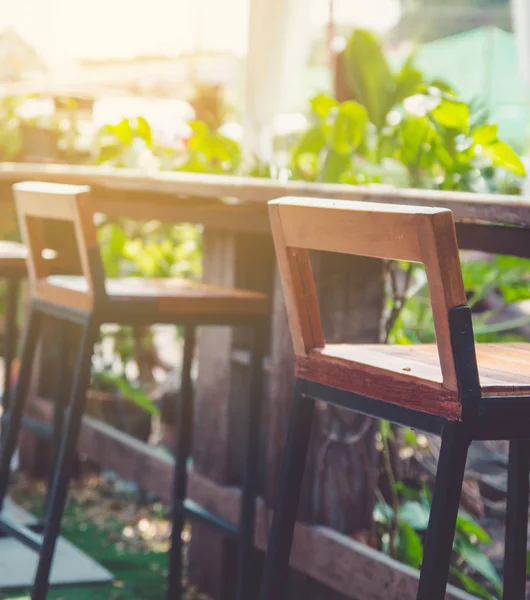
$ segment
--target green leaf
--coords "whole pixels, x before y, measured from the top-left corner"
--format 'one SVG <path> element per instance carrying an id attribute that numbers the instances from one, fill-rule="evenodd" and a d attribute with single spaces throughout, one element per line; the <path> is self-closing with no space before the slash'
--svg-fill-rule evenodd
<path id="1" fill-rule="evenodd" d="M 469 132 L 469 108 L 466 103 L 458 99 L 445 95 L 439 104 L 431 112 L 434 119 L 439 123 L 445 127 L 458 130 L 464 133 Z"/>
<path id="2" fill-rule="evenodd" d="M 119 141 L 119 142 L 125 146 L 130 146 L 134 136 L 133 128 L 131 126 L 129 119 L 123 119 L 115 125 L 106 125 L 102 128 L 103 133 L 107 133 L 115 136 Z"/>
<path id="3" fill-rule="evenodd" d="M 400 561 L 414 568 L 418 568 L 421 566 L 423 558 L 423 546 L 419 536 L 412 526 L 406 523 L 402 523 L 399 528 L 399 532 L 397 542 L 397 547 L 398 557 Z"/>
<path id="4" fill-rule="evenodd" d="M 314 179 L 318 169 L 318 155 L 311 153 L 304 153 L 297 156 L 296 161 L 296 166 L 301 172 L 304 178 L 312 180 Z"/>
<path id="5" fill-rule="evenodd" d="M 331 145 L 334 151 L 340 154 L 346 154 L 351 152 L 357 148 L 362 142 L 366 133 L 366 126 L 368 122 L 368 116 L 365 108 L 358 103 L 353 101 L 346 101 L 340 105 L 336 118 L 331 126 L 329 136 Z"/>
<path id="6" fill-rule="evenodd" d="M 336 152 L 331 147 L 327 152 L 321 172 L 321 181 L 329 183 L 337 183 L 341 181 L 341 175 L 351 166 L 351 157 L 347 154 L 340 154 Z"/>
<path id="7" fill-rule="evenodd" d="M 395 81 L 394 104 L 397 104 L 401 102 L 406 98 L 416 93 L 424 78 L 422 72 L 414 66 L 414 55 L 410 55 L 403 66 L 401 70 L 397 75 Z"/>
<path id="8" fill-rule="evenodd" d="M 417 437 L 415 432 L 411 428 L 407 427 L 403 429 L 403 435 L 405 442 L 411 446 L 416 446 L 417 444 Z"/>
<path id="9" fill-rule="evenodd" d="M 149 124 L 144 118 L 140 116 L 137 119 L 136 133 L 140 138 L 144 140 L 144 141 L 148 147 L 152 147 L 153 141 L 151 126 Z"/>
<path id="10" fill-rule="evenodd" d="M 394 87 L 392 74 L 384 54 L 382 46 L 376 36 L 367 30 L 356 29 L 352 34 L 348 42 L 344 53 L 345 69 L 351 90 L 355 99 L 366 108 L 371 122 L 380 130 L 385 124 L 388 113 L 392 107 Z"/>
<path id="11" fill-rule="evenodd" d="M 399 507 L 398 514 L 398 523 L 403 523 L 408 525 L 417 531 L 422 531 L 427 529 L 429 520 L 429 508 L 416 501 L 406 501 Z"/>
<path id="12" fill-rule="evenodd" d="M 478 582 L 474 580 L 470 577 L 463 571 L 454 566 L 450 566 L 450 572 L 453 576 L 459 580 L 465 590 L 477 596 L 486 600 L 495 600 L 494 596 L 482 585 Z"/>
<path id="13" fill-rule="evenodd" d="M 422 481 L 421 484 L 422 491 L 422 495 L 424 499 L 424 503 L 425 503 L 430 507 L 432 504 L 432 492 L 428 485 L 425 481 Z"/>
<path id="14" fill-rule="evenodd" d="M 191 128 L 194 134 L 205 135 L 209 134 L 209 128 L 207 124 L 203 121 L 197 120 L 193 120 L 189 122 L 188 123 L 189 127 Z"/>
<path id="15" fill-rule="evenodd" d="M 324 146 L 326 142 L 321 126 L 314 126 L 307 130 L 293 150 L 293 156 L 309 153 L 318 154 Z"/>
<path id="16" fill-rule="evenodd" d="M 420 117 L 408 116 L 402 120 L 399 126 L 398 137 L 401 159 L 405 166 L 419 167 L 423 156 L 430 152 L 433 139 L 436 139 L 437 134 L 434 127 L 427 117 Z"/>
<path id="17" fill-rule="evenodd" d="M 324 119 L 329 115 L 330 110 L 338 106 L 339 102 L 335 99 L 331 97 L 324 94 L 319 94 L 311 99 L 310 102 L 313 111 L 316 115 L 322 119 Z"/>
<path id="18" fill-rule="evenodd" d="M 209 138 L 208 143 L 201 147 L 204 151 L 207 147 L 207 154 L 210 158 L 214 158 L 222 162 L 227 161 L 236 164 L 240 161 L 240 149 L 238 144 L 233 140 L 218 133 L 213 133 Z"/>
<path id="19" fill-rule="evenodd" d="M 458 513 L 456 529 L 468 537 L 474 536 L 479 541 L 490 545 L 493 542 L 488 534 L 473 518 L 462 511 Z"/>
<path id="20" fill-rule="evenodd" d="M 386 440 L 387 439 L 393 439 L 394 437 L 392 426 L 390 422 L 386 420 L 381 420 L 379 424 L 380 426 L 380 434 L 382 438 L 382 439 Z"/>
<path id="21" fill-rule="evenodd" d="M 501 580 L 493 564 L 486 554 L 478 547 L 462 539 L 459 539 L 457 547 L 457 551 L 460 556 L 467 564 L 472 569 L 483 576 L 488 581 L 493 584 L 497 591 L 501 591 Z"/>
<path id="22" fill-rule="evenodd" d="M 127 380 L 122 377 L 113 376 L 103 372 L 98 372 L 97 377 L 100 381 L 116 388 L 120 394 L 151 415 L 159 415 L 160 411 L 151 399 L 144 392 L 139 389 L 134 388 L 129 384 Z"/>
<path id="23" fill-rule="evenodd" d="M 497 141 L 498 129 L 498 125 L 490 125 L 486 124 L 481 126 L 474 130 L 472 137 L 475 143 L 482 145 L 489 145 Z"/>
<path id="24" fill-rule="evenodd" d="M 501 141 L 498 140 L 490 145 L 482 145 L 482 154 L 483 154 L 491 159 L 493 164 L 497 166 L 502 167 L 511 172 L 522 177 L 525 176 L 525 168 L 519 157 L 509 145 Z"/>

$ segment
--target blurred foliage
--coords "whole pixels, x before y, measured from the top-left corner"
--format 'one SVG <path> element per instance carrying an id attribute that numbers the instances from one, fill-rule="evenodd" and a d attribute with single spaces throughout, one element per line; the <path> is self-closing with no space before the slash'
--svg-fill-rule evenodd
<path id="1" fill-rule="evenodd" d="M 188 100 L 194 111 L 196 120 L 204 122 L 211 131 L 215 132 L 224 124 L 227 119 L 229 112 L 229 108 L 225 101 L 223 87 L 218 84 L 213 84 L 203 83 L 196 86 L 193 97 Z"/>
<path id="2" fill-rule="evenodd" d="M 502 180 L 511 177 L 514 183 L 504 185 L 505 189 L 516 188 L 525 172 L 522 162 L 510 146 L 498 138 L 497 126 L 488 124 L 482 107 L 466 104 L 443 82 L 427 82 L 414 66 L 413 56 L 409 58 L 398 73 L 392 73 L 377 39 L 369 32 L 355 31 L 348 44 L 344 59 L 354 99 L 340 103 L 332 97 L 320 95 L 311 100 L 312 125 L 301 137 L 291 152 L 291 169 L 293 178 L 314 181 L 355 184 L 384 183 L 405 187 L 418 187 L 431 189 L 486 192 L 498 189 Z"/>
<path id="3" fill-rule="evenodd" d="M 428 526 L 433 494 L 424 481 L 413 487 L 398 480 L 395 484 L 395 505 L 388 504 L 381 495 L 374 509 L 374 519 L 383 552 L 404 563 L 418 569 L 422 564 L 424 542 Z M 457 520 L 450 575 L 453 582 L 478 597 L 491 600 L 501 595 L 502 591 L 500 578 L 493 564 L 484 551 L 484 547 L 491 546 L 493 542 L 488 534 L 478 522 L 465 512 L 460 511 Z M 380 435 L 383 442 L 394 436 L 393 429 L 387 421 L 381 421 Z M 417 446 L 415 433 L 409 429 L 404 433 L 405 444 Z"/>
<path id="4" fill-rule="evenodd" d="M 4 161 L 8 161 L 16 159 L 20 152 L 22 145 L 21 126 L 22 120 L 18 113 L 18 111 L 23 101 L 23 98 L 13 97 L 2 97 L 0 100 L 0 160 Z"/>
<path id="5" fill-rule="evenodd" d="M 151 127 L 143 117 L 126 118 L 115 124 L 105 124 L 96 134 L 96 146 L 94 150 L 94 163 L 98 165 L 104 165 L 116 167 L 133 168 L 140 166 L 142 155 L 146 153 L 152 156 L 153 142 Z"/>
<path id="6" fill-rule="evenodd" d="M 189 123 L 192 133 L 185 143 L 185 156 L 175 164 L 174 170 L 199 173 L 230 174 L 236 173 L 241 163 L 241 151 L 237 142 L 221 134 L 203 121 L 196 120 Z"/>

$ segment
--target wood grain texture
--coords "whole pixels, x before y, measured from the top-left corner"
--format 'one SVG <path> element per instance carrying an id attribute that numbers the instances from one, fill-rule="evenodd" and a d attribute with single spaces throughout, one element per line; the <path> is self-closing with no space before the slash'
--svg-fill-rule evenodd
<path id="1" fill-rule="evenodd" d="M 451 309 L 467 303 L 463 284 L 454 224 L 451 212 L 441 209 L 369 203 L 287 197 L 270 202 L 271 224 L 280 267 L 296 355 L 303 358 L 311 348 L 322 347 L 324 343 L 317 299 L 307 251 L 311 249 L 379 258 L 424 263 L 427 274 L 444 387 L 456 392 L 457 382 L 449 329 L 448 314 Z M 305 262 L 300 263 L 299 252 Z"/>
<path id="2" fill-rule="evenodd" d="M 420 247 L 421 259 L 425 266 L 433 315 L 439 359 L 443 376 L 443 386 L 452 390 L 457 390 L 457 381 L 449 325 L 449 311 L 455 307 L 467 305 L 467 301 L 463 281 L 455 229 L 452 213 L 445 211 L 434 214 L 430 219 L 418 219 L 417 232 Z"/>
<path id="3" fill-rule="evenodd" d="M 344 352 L 345 346 L 330 345 L 321 350 L 312 350 L 307 357 L 298 357 L 296 368 L 296 375 L 302 378 L 402 406 L 441 416 L 451 420 L 458 420 L 462 411 L 457 392 L 443 387 L 441 381 L 433 383 L 432 379 L 410 374 L 397 368 L 392 369 L 383 352 L 379 356 L 378 366 L 363 363 L 364 345 L 348 346 L 356 352 Z M 411 365 L 412 361 L 403 361 L 403 365 Z M 358 357 L 359 362 L 352 360 L 351 356 Z"/>
<path id="4" fill-rule="evenodd" d="M 308 250 L 303 247 L 290 248 L 285 237 L 284 221 L 280 212 L 280 205 L 272 202 L 269 206 L 269 211 L 276 254 L 290 327 L 293 346 L 297 355 L 305 355 L 311 348 L 323 346 L 325 342 L 322 327 L 315 284 Z"/>
<path id="5" fill-rule="evenodd" d="M 251 314 L 266 314 L 268 307 L 267 298 L 262 294 L 186 280 L 169 278 L 165 279 L 134 278 L 110 279 L 105 281 L 94 220 L 94 208 L 90 187 L 37 182 L 23 182 L 13 187 L 21 227 L 29 253 L 30 286 L 35 297 L 51 303 L 91 311 L 102 292 L 109 303 L 149 304 L 153 311 L 153 316 L 217 314 L 228 315 Z M 72 222 L 82 275 L 77 277 L 52 275 L 52 261 L 46 260 L 43 253 L 46 249 L 45 222 L 51 220 Z M 99 267 L 90 260 L 90 256 L 96 257 Z"/>
<path id="6" fill-rule="evenodd" d="M 0 168 L 0 181 L 9 184 L 27 180 L 90 185 L 94 191 L 103 190 L 125 193 L 120 202 L 124 211 L 134 211 L 135 193 L 177 198 L 184 196 L 200 198 L 216 198 L 237 199 L 242 203 L 265 203 L 281 196 L 302 196 L 425 206 L 433 206 L 452 210 L 457 220 L 464 219 L 494 223 L 526 226 L 530 225 L 530 204 L 524 198 L 508 195 L 466 193 L 429 190 L 399 189 L 386 185 L 357 186 L 300 182 L 291 181 L 286 183 L 258 178 L 170 172 L 147 173 L 137 170 L 103 167 L 26 163 L 1 163 Z M 101 206 L 96 196 L 97 210 L 105 213 L 105 202 L 101 199 Z"/>
<path id="7" fill-rule="evenodd" d="M 454 420 L 459 418 L 461 409 L 456 392 L 446 389 L 442 384 L 443 380 L 436 345 L 432 344 L 418 345 L 353 344 L 328 344 L 322 349 L 311 350 L 307 357 L 297 360 L 296 374 L 306 379 L 433 414 Z M 502 395 L 530 395 L 530 343 L 513 343 L 509 344 L 476 344 L 476 350 L 481 387 L 483 396 Z"/>
<path id="8" fill-rule="evenodd" d="M 231 359 L 231 351 L 234 346 L 234 327 L 201 327 L 198 334 L 198 352 L 200 356 L 194 399 L 194 424 L 192 456 L 195 467 L 199 472 L 220 484 L 226 484 L 230 476 L 230 431 L 231 405 L 233 393 L 233 377 Z M 226 565 L 232 563 L 233 549 L 221 534 L 204 525 L 197 524 L 189 549 L 189 575 L 191 581 L 198 584 L 203 581 L 204 591 L 217 600 L 225 600 L 222 593 L 226 580 L 233 580 L 233 568 L 229 570 Z M 236 283 L 237 236 L 233 233 L 205 230 L 203 238 L 203 278 L 213 284 L 234 287 Z"/>
<path id="9" fill-rule="evenodd" d="M 350 254 L 384 259 L 422 262 L 422 255 L 419 243 L 418 230 L 429 223 L 442 210 L 427 208 L 327 199 L 286 197 L 273 201 L 269 204 L 271 211 L 277 210 L 281 222 L 285 246 Z"/>
<path id="10" fill-rule="evenodd" d="M 176 278 L 139 278 L 110 278 L 105 280 L 105 289 L 110 303 L 148 303 L 157 314 L 171 315 L 210 315 L 214 314 L 225 315 L 265 315 L 268 311 L 268 300 L 264 294 L 196 281 Z M 84 277 L 58 275 L 47 278 L 47 282 L 65 293 L 72 291 L 87 292 L 87 283 Z"/>

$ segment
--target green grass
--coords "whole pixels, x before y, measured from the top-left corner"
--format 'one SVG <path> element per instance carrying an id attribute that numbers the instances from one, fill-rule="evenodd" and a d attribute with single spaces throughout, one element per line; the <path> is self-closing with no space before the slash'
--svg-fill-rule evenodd
<path id="1" fill-rule="evenodd" d="M 124 523 L 114 516 L 106 516 L 103 509 L 98 517 L 94 519 L 94 508 L 79 502 L 68 507 L 63 520 L 62 531 L 63 536 L 107 569 L 116 577 L 112 584 L 53 588 L 48 595 L 48 600 L 164 600 L 167 572 L 167 554 L 164 550 L 150 549 L 148 544 L 136 537 L 128 538 L 123 534 Z M 22 505 L 36 515 L 41 501 L 40 496 L 24 494 Z M 29 595 L 22 590 L 17 592 L 0 596 L 1 600 L 29 600 Z M 186 590 L 183 600 L 201 600 L 199 596 L 192 590 Z M 20 503 L 20 497 L 15 495 L 15 500 Z"/>

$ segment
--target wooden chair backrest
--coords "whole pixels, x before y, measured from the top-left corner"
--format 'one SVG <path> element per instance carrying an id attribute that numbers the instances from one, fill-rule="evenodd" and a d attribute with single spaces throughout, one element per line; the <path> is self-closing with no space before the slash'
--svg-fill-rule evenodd
<path id="1" fill-rule="evenodd" d="M 325 346 L 315 283 L 309 257 L 309 250 L 320 250 L 393 260 L 424 263 L 426 269 L 444 388 L 457 390 L 457 382 L 449 328 L 448 313 L 452 308 L 467 304 L 463 282 L 453 217 L 451 211 L 444 209 L 350 201 L 287 197 L 269 202 L 269 214 L 288 313 L 289 322 L 295 353 L 304 357 L 311 349 Z"/>
<path id="2" fill-rule="evenodd" d="M 89 311 L 93 307 L 95 299 L 105 293 L 103 271 L 95 227 L 90 188 L 86 186 L 37 182 L 24 182 L 13 185 L 13 190 L 21 234 L 28 249 L 28 273 L 32 297 Z M 52 274 L 53 262 L 46 259 L 46 252 L 50 247 L 45 227 L 52 221 L 71 224 L 74 233 L 75 247 L 71 248 L 72 254 L 77 254 L 81 273 L 85 280 L 84 289 L 65 289 L 54 284 L 49 278 Z"/>

